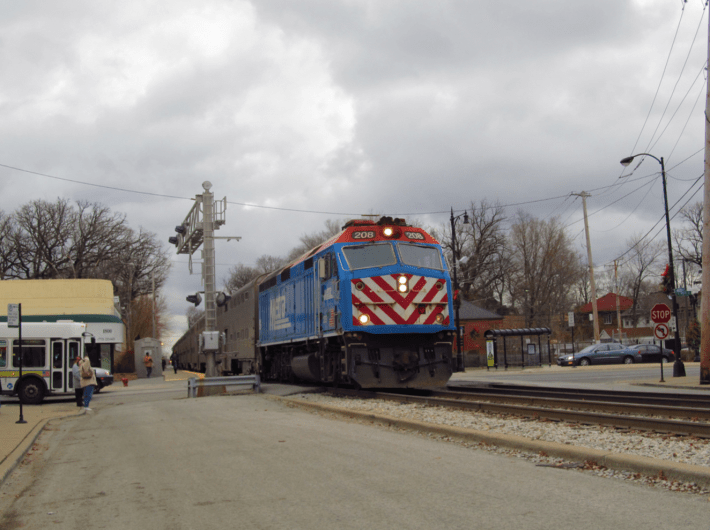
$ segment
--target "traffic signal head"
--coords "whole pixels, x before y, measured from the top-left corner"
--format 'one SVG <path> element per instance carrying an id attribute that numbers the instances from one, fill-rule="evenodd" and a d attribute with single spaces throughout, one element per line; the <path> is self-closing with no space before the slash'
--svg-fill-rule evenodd
<path id="1" fill-rule="evenodd" d="M 188 295 L 186 298 L 187 301 L 194 304 L 196 308 L 198 306 L 199 306 L 202 300 L 201 294 L 197 293 L 194 295 Z"/>
<path id="2" fill-rule="evenodd" d="M 674 289 L 673 273 L 668 264 L 666 267 L 662 276 L 662 280 L 661 289 L 663 293 L 668 294 L 672 294 Z"/>

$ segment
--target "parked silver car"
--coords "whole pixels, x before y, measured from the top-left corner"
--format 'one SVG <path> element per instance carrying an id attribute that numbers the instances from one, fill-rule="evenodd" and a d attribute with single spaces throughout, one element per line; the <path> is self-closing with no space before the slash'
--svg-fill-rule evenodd
<path id="1" fill-rule="evenodd" d="M 578 365 L 585 366 L 593 364 L 608 364 L 612 363 L 633 362 L 633 355 L 626 351 L 626 347 L 619 343 L 601 343 L 591 345 L 576 353 L 564 355 L 558 357 L 557 364 L 561 366 L 571 366 Z M 630 362 L 625 358 L 631 356 Z"/>

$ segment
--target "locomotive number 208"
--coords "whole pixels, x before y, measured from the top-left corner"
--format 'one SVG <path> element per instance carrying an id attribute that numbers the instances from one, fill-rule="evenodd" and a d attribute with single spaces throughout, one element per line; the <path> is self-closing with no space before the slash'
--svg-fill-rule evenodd
<path id="1" fill-rule="evenodd" d="M 376 237 L 376 233 L 373 231 L 357 231 L 352 233 L 352 238 L 355 239 L 373 239 Z"/>

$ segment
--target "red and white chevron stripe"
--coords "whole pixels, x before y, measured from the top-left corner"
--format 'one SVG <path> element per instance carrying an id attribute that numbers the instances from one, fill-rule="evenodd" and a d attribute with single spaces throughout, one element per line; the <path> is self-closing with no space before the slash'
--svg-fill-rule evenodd
<path id="1" fill-rule="evenodd" d="M 356 279 L 351 281 L 353 325 L 360 326 L 380 325 L 449 324 L 448 295 L 445 280 L 409 274 L 395 274 Z M 404 293 L 398 292 L 398 280 L 402 275 L 407 278 L 408 291 Z M 362 314 L 369 316 L 369 321 L 365 325 L 358 319 Z M 441 315 L 440 322 L 437 322 L 437 315 Z"/>

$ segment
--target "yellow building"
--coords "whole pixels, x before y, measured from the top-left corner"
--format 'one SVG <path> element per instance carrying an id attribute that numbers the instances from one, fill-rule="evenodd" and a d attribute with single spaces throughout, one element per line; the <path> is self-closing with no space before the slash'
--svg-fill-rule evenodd
<path id="1" fill-rule="evenodd" d="M 124 324 L 115 306 L 112 282 L 108 280 L 90 279 L 65 279 L 47 280 L 0 280 L 0 322 L 6 322 L 8 304 L 21 304 L 22 322 L 46 322 L 69 321 L 85 323 L 87 332 L 97 346 L 92 353 L 92 364 L 111 370 L 115 346 L 124 343 Z"/>
<path id="2" fill-rule="evenodd" d="M 21 303 L 23 316 L 48 315 L 77 315 L 82 314 L 113 315 L 118 316 L 115 309 L 112 282 L 108 280 L 88 279 L 62 279 L 58 280 L 8 280 L 0 281 L 0 315 L 7 316 L 7 305 L 11 303 Z"/>

